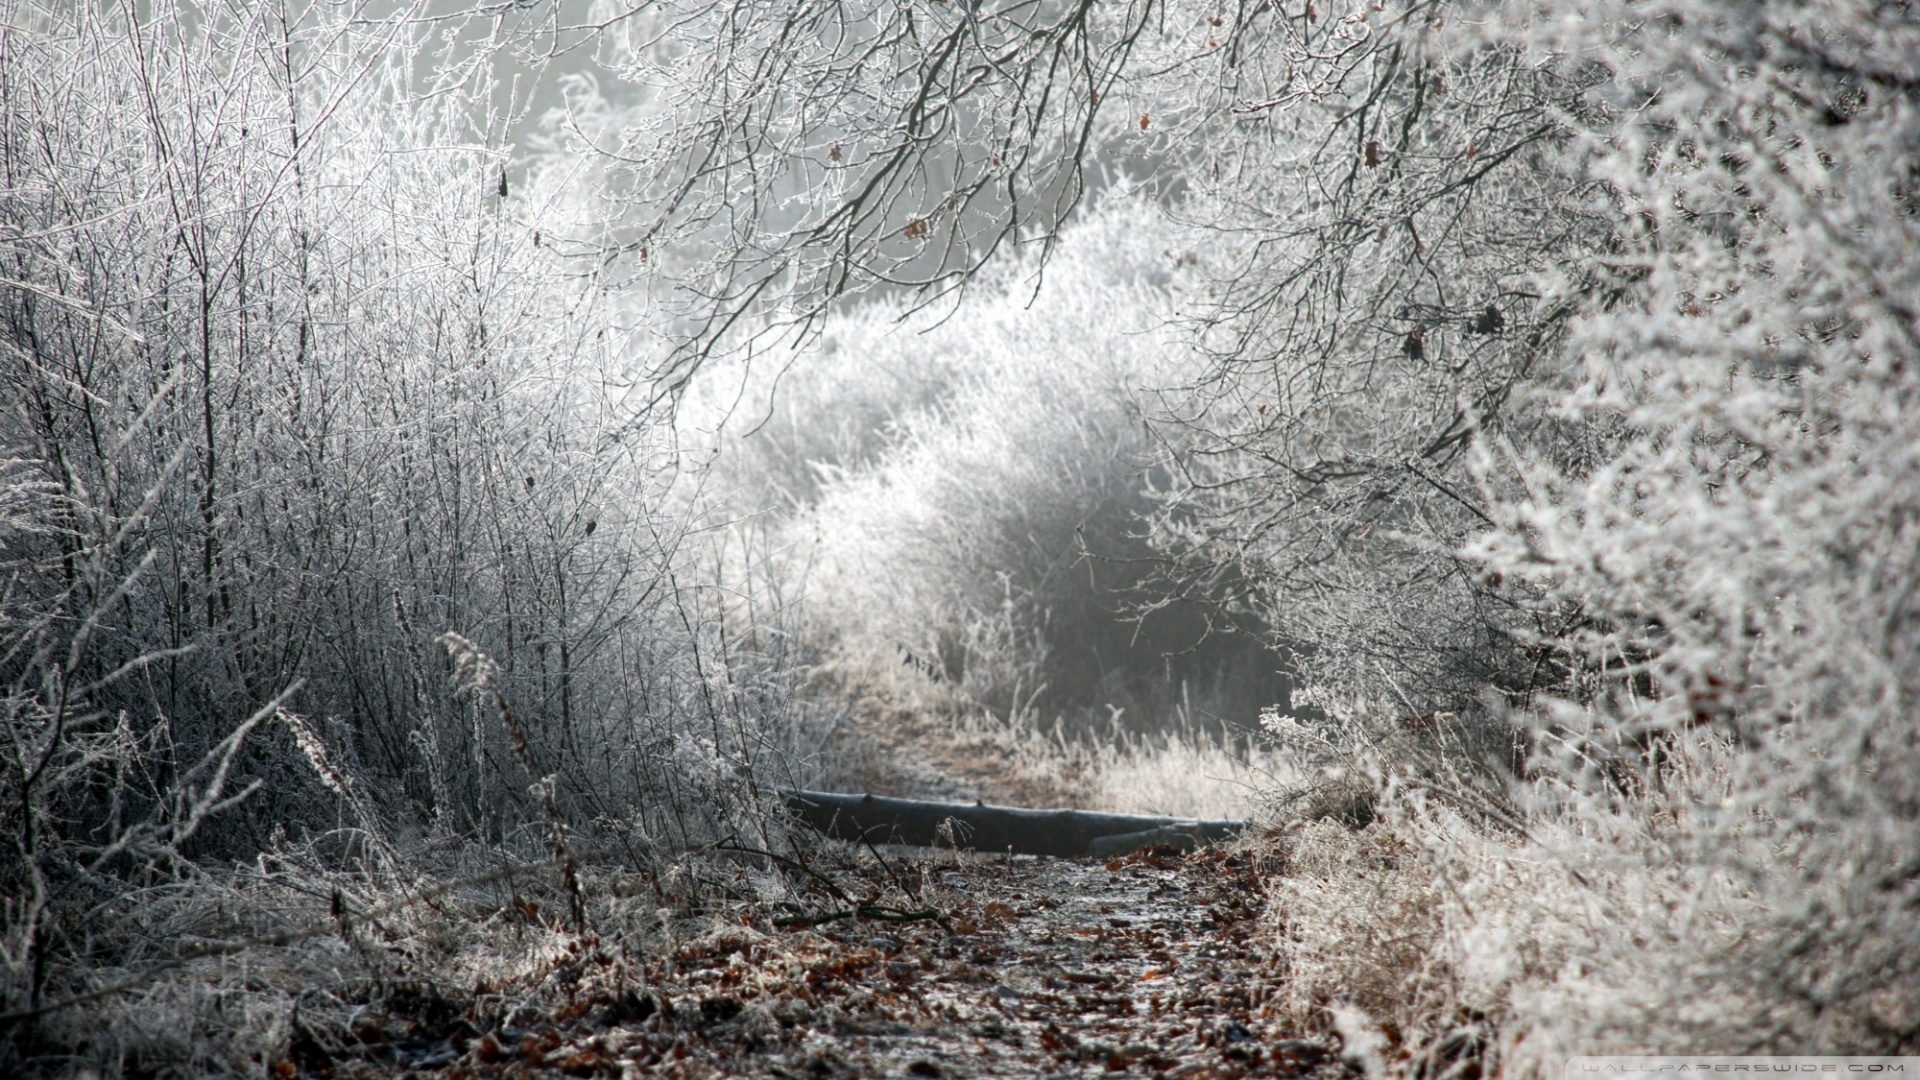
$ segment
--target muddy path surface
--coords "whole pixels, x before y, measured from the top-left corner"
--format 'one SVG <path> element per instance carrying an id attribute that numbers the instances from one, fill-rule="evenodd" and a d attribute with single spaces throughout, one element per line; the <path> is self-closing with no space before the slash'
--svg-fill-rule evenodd
<path id="1" fill-rule="evenodd" d="M 901 856 L 871 867 L 923 906 L 876 907 L 837 918 L 831 895 L 814 912 L 769 918 L 764 908 L 724 914 L 668 951 L 631 956 L 617 943 L 587 939 L 556 955 L 525 986 L 478 989 L 463 1002 L 428 993 L 384 1000 L 346 1042 L 300 1031 L 281 1072 L 353 1075 L 779 1077 L 1159 1077 L 1344 1076 L 1345 1068 L 1324 1044 L 1296 1038 L 1265 1001 L 1278 975 L 1265 945 L 1256 856 L 1214 849 L 1190 855 L 1160 848 L 1114 860 Z"/>

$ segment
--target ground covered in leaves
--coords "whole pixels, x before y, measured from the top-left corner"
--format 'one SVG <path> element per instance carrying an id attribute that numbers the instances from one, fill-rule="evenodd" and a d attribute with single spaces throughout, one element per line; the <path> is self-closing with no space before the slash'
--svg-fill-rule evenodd
<path id="1" fill-rule="evenodd" d="M 288 1056 L 272 1067 L 280 1075 L 558 1076 L 985 1077 L 1130 1075 L 1164 1077 L 1342 1076 L 1347 1068 L 1325 1043 L 1302 1038 L 1267 1000 L 1280 975 L 1262 937 L 1258 857 L 1214 850 L 1188 856 L 1166 847 L 1111 861 L 875 854 L 860 867 L 838 875 L 809 870 L 812 906 L 742 903 L 708 915 L 703 929 L 688 928 L 664 951 L 597 936 L 576 937 L 523 975 L 498 985 L 397 984 L 373 988 L 347 1023 L 295 1023 Z M 533 923 L 546 917 L 529 903 L 516 915 Z"/>

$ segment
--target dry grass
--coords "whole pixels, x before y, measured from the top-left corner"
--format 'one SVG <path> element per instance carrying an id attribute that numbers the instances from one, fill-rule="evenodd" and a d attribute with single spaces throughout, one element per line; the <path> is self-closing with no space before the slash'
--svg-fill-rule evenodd
<path id="1" fill-rule="evenodd" d="M 1059 806 L 1115 812 L 1216 819 L 1245 819 L 1259 815 L 1276 791 L 1296 782 L 1296 770 L 1261 736 L 1229 741 L 1178 713 L 1157 734 L 1136 734 L 1115 723 L 1104 735 L 1071 734 L 1065 722 L 1046 723 L 1034 708 L 1017 709 L 1012 716 L 990 714 L 958 688 L 889 666 L 860 668 L 846 716 L 830 742 L 826 757 L 827 783 L 839 789 L 922 798 L 962 798 L 1025 806 Z"/>

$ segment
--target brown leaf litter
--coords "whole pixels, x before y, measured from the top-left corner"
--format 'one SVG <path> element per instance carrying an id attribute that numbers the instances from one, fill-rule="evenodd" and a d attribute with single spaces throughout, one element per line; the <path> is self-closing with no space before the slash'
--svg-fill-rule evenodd
<path id="1" fill-rule="evenodd" d="M 857 1077 L 1163 1077 L 1167 1078 L 1346 1077 L 1350 1070 L 1326 1044 L 1298 1037 L 1294 1022 L 1269 1002 L 1281 974 L 1260 930 L 1262 894 L 1256 856 L 1211 850 L 1187 857 L 1164 847 L 1109 861 L 937 856 L 910 867 L 923 909 L 865 907 L 781 916 L 764 906 L 742 906 L 665 953 L 631 954 L 618 942 L 585 936 L 518 985 L 457 991 L 423 987 L 388 988 L 347 1030 L 316 1030 L 296 1022 L 289 1054 L 272 1068 L 276 1075 L 475 1077 L 768 1077 L 834 1080 Z"/>

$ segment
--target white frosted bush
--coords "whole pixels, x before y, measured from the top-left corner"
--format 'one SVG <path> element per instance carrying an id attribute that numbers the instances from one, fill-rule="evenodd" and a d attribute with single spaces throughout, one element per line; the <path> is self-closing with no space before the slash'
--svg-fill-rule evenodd
<path id="1" fill-rule="evenodd" d="M 1487 446 L 1486 472 L 1517 463 L 1525 494 L 1496 501 L 1498 526 L 1475 549 L 1488 568 L 1537 587 L 1568 630 L 1538 643 L 1563 650 L 1585 674 L 1532 720 L 1540 749 L 1527 793 L 1541 825 L 1520 857 L 1561 866 L 1560 906 L 1606 913 L 1594 947 L 1516 1000 L 1512 1039 L 1528 1070 L 1550 1071 L 1549 1048 L 1820 1051 L 1910 1047 L 1920 1024 L 1920 900 L 1920 620 L 1915 617 L 1920 476 L 1920 328 L 1909 300 L 1920 288 L 1920 218 L 1913 203 L 1920 116 L 1913 93 L 1920 29 L 1908 16 L 1855 4 L 1718 6 L 1678 3 L 1610 7 L 1588 22 L 1511 9 L 1501 16 L 1542 49 L 1607 65 L 1610 112 L 1584 132 L 1573 159 L 1618 225 L 1602 288 L 1583 305 L 1569 345 L 1578 385 L 1533 403 L 1606 435 L 1593 468 L 1573 473 L 1528 463 L 1526 448 Z M 1474 931 L 1501 936 L 1492 913 Z"/>
<path id="2" fill-rule="evenodd" d="M 1139 395 L 1177 378 L 1182 354 L 1168 327 L 1173 307 L 1197 267 L 1189 241 L 1145 201 L 1122 195 L 1074 229 L 1044 269 L 1025 263 L 981 284 L 950 311 L 909 316 L 882 304 L 829 320 L 818 346 L 775 367 L 710 371 L 695 394 L 685 425 L 721 432 L 718 481 L 742 508 L 770 507 L 786 522 L 777 542 L 787 575 L 804 582 L 811 625 L 843 657 L 874 672 L 943 682 L 1005 714 L 1040 700 L 1045 708 L 1105 718 L 1106 707 L 1168 713 L 1189 676 L 1193 696 L 1234 692 L 1236 678 L 1273 686 L 1273 672 L 1226 670 L 1203 625 L 1125 621 L 1156 555 L 1142 537 L 1150 470 L 1165 454 L 1144 419 Z M 1214 650 L 1214 668 L 1165 664 L 1162 656 L 1200 644 Z"/>
<path id="3" fill-rule="evenodd" d="M 157 892 L 212 897 L 221 859 L 242 864 L 291 836 L 359 874 L 395 871 L 394 850 L 419 839 L 515 845 L 542 825 L 618 828 L 637 856 L 758 817 L 746 778 L 764 763 L 800 757 L 774 730 L 786 715 L 777 657 L 738 649 L 699 598 L 677 594 L 684 519 L 665 511 L 665 439 L 636 384 L 653 338 L 639 303 L 552 240 L 567 197 L 564 167 L 517 167 L 490 71 L 494 55 L 450 21 L 321 5 L 158 3 L 118 8 L 17 2 L 0 17 L 0 394 L 0 965 L 0 1010 L 31 1021 L 34 1006 L 92 990 L 101 965 L 160 971 L 186 942 L 227 933 L 160 934 L 142 906 Z M 504 701 L 479 710 L 456 698 L 434 636 L 455 628 L 491 655 Z M 27 1023 L 0 1051 L 0 1072 L 33 1047 Z"/>

